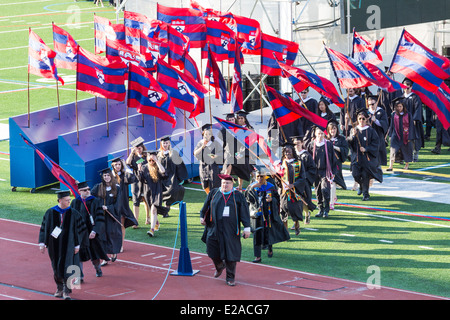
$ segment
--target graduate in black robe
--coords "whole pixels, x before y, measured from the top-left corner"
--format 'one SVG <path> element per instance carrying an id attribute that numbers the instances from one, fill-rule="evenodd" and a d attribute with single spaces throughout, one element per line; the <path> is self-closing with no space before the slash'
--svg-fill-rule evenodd
<path id="1" fill-rule="evenodd" d="M 121 215 L 118 200 L 121 196 L 119 187 L 115 178 L 112 174 L 111 168 L 108 167 L 100 170 L 101 182 L 95 185 L 92 190 L 92 195 L 99 199 L 101 205 L 104 212 L 105 220 L 105 237 L 103 245 L 106 252 L 111 255 L 111 261 L 113 262 L 117 259 L 117 254 L 121 252 L 122 245 L 123 241 L 122 230 Z"/>
<path id="2" fill-rule="evenodd" d="M 79 251 L 83 241 L 83 235 L 86 229 L 86 226 L 80 213 L 76 210 L 70 207 L 71 200 L 70 191 L 58 191 L 58 205 L 48 209 L 44 215 L 39 232 L 39 246 L 41 253 L 45 253 L 45 248 L 47 248 L 53 271 L 54 278 L 57 288 L 54 297 L 62 297 L 65 299 L 70 299 L 71 286 L 67 283 L 69 278 L 74 272 L 73 267 L 80 264 Z"/>
<path id="3" fill-rule="evenodd" d="M 150 230 L 146 233 L 151 237 L 155 236 L 155 231 L 158 231 L 160 224 L 157 215 L 158 209 L 161 209 L 163 204 L 163 182 L 167 177 L 164 168 L 158 159 L 156 150 L 146 151 L 147 157 L 147 163 L 143 165 L 139 173 L 139 178 L 142 182 L 144 187 L 144 193 L 145 201 L 150 205 Z"/>
<path id="4" fill-rule="evenodd" d="M 306 178 L 304 191 L 302 195 L 307 205 L 309 211 L 314 211 L 317 207 L 312 201 L 312 187 L 314 183 L 316 176 L 316 165 L 310 153 L 305 149 L 305 142 L 301 139 L 303 137 L 295 136 L 290 138 L 295 146 L 295 151 L 299 160 L 301 161 L 303 166 L 305 170 L 305 174 Z M 309 224 L 310 212 L 308 212 L 305 222 L 305 224 Z"/>
<path id="5" fill-rule="evenodd" d="M 403 98 L 396 98 L 394 101 L 395 110 L 391 117 L 391 123 L 388 132 L 390 139 L 390 162 L 388 171 L 392 171 L 394 163 L 396 159 L 401 159 L 406 162 L 404 169 L 409 169 L 409 164 L 413 158 L 413 147 L 411 139 L 415 136 L 414 133 L 415 128 L 412 117 L 403 104 Z"/>
<path id="6" fill-rule="evenodd" d="M 251 181 L 251 176 L 254 170 L 253 162 L 254 162 L 250 154 L 250 151 L 233 137 L 234 143 L 234 154 L 231 154 L 231 149 L 229 155 L 225 159 L 224 166 L 225 170 L 221 170 L 226 174 L 238 176 L 238 185 L 237 189 L 242 192 L 243 181 Z M 249 129 L 253 129 L 248 120 L 246 116 L 249 113 L 244 110 L 239 110 L 236 114 L 236 124 Z M 227 141 L 227 145 L 231 146 L 230 141 Z"/>
<path id="7" fill-rule="evenodd" d="M 217 189 L 213 189 L 208 195 L 200 212 L 200 223 L 206 227 L 202 239 L 206 244 L 207 253 L 214 263 L 216 270 L 214 277 L 219 277 L 222 273 L 226 268 L 226 283 L 231 286 L 235 285 L 236 264 L 241 259 L 241 236 L 243 232 L 243 239 L 249 238 L 251 228 L 248 204 L 243 194 L 239 191 L 233 190 L 233 184 L 234 178 L 229 175 L 225 175 L 221 174 L 221 187 Z M 245 229 L 241 232 L 241 223 Z"/>
<path id="8" fill-rule="evenodd" d="M 138 222 L 130 208 L 129 203 L 129 186 L 136 183 L 138 179 L 131 169 L 127 167 L 124 161 L 119 157 L 118 157 L 111 160 L 111 167 L 112 173 L 116 180 L 118 184 L 119 191 L 118 206 L 118 210 L 121 216 L 122 230 L 122 235 L 123 239 L 121 253 L 123 250 L 123 243 L 125 238 L 126 228 L 131 226 L 135 228 L 138 226 Z"/>
<path id="9" fill-rule="evenodd" d="M 384 109 L 378 106 L 378 96 L 374 95 L 370 95 L 367 97 L 368 107 L 369 120 L 368 122 L 372 127 L 376 131 L 379 138 L 379 153 L 378 157 L 379 164 L 384 166 L 387 165 L 386 139 L 385 139 L 389 126 L 388 118 L 386 113 Z"/>
<path id="10" fill-rule="evenodd" d="M 146 149 L 143 138 L 139 137 L 131 142 L 132 148 L 130 153 L 125 163 L 132 169 L 135 176 L 137 177 L 140 170 L 143 165 L 147 163 Z M 150 208 L 144 197 L 143 192 L 144 187 L 143 186 L 142 181 L 141 182 L 139 179 L 131 184 L 131 188 L 133 207 L 133 212 L 135 217 L 137 221 L 139 221 L 140 205 L 143 200 L 146 212 L 146 224 L 150 224 Z M 137 228 L 138 224 L 132 227 Z"/>
<path id="11" fill-rule="evenodd" d="M 281 194 L 280 203 L 280 211 L 283 222 L 287 228 L 287 224 L 288 216 L 290 216 L 294 222 L 295 233 L 297 236 L 300 232 L 300 226 L 299 222 L 303 220 L 303 210 L 304 200 L 301 196 L 303 193 L 305 188 L 306 178 L 305 170 L 301 162 L 297 157 L 293 143 L 287 143 L 283 146 L 281 162 L 275 161 L 274 165 L 281 178 L 281 182 L 278 178 L 276 182 Z"/>
<path id="12" fill-rule="evenodd" d="M 223 150 L 219 143 L 215 139 L 212 132 L 210 123 L 202 126 L 202 140 L 199 141 L 194 149 L 194 155 L 199 162 L 199 175 L 203 190 L 208 194 L 212 189 L 220 187 L 220 180 L 218 176 L 220 169 L 219 165 L 223 163 Z"/>
<path id="13" fill-rule="evenodd" d="M 318 113 L 318 101 L 308 95 L 309 93 L 309 87 L 300 92 L 300 98 L 296 100 L 295 101 L 300 105 L 308 110 L 313 113 L 316 114 Z M 306 132 L 311 129 L 314 124 L 310 121 L 303 117 L 299 119 L 301 119 L 302 125 L 304 132 Z M 287 138 L 289 139 L 288 135 Z M 291 141 L 286 141 L 289 142 Z"/>
<path id="14" fill-rule="evenodd" d="M 334 210 L 334 206 L 337 201 L 336 189 L 338 184 L 343 190 L 347 189 L 345 181 L 342 170 L 342 164 L 347 160 L 349 149 L 348 143 L 345 137 L 339 133 L 339 127 L 337 121 L 330 120 L 327 125 L 326 131 L 327 131 L 326 139 L 330 141 L 333 145 L 335 161 L 336 165 L 336 172 L 332 183 L 331 183 L 330 206 L 330 210 Z"/>
<path id="15" fill-rule="evenodd" d="M 316 166 L 316 176 L 314 184 L 319 211 L 316 217 L 321 217 L 328 218 L 330 208 L 331 186 L 337 171 L 336 156 L 335 158 L 334 152 L 333 143 L 325 139 L 325 135 L 321 128 L 317 127 L 315 129 L 315 137 L 309 144 L 307 148 L 308 151 L 312 156 Z"/>
<path id="16" fill-rule="evenodd" d="M 450 146 L 450 128 L 446 130 L 443 126 L 441 121 L 436 117 L 435 121 L 436 129 L 436 140 L 435 147 L 431 152 L 435 154 L 440 154 L 441 152 L 441 147 L 444 146 Z"/>
<path id="17" fill-rule="evenodd" d="M 330 110 L 329 106 L 330 102 L 324 97 L 321 97 L 321 98 L 318 103 L 317 111 L 317 115 L 318 115 L 322 118 L 328 121 L 332 120 L 336 120 L 336 115 Z"/>
<path id="18" fill-rule="evenodd" d="M 379 138 L 375 130 L 367 124 L 369 116 L 367 111 L 363 110 L 358 113 L 357 117 L 358 125 L 352 129 L 347 141 L 351 150 L 351 167 L 352 175 L 355 180 L 360 186 L 364 202 L 370 199 L 369 191 L 370 179 L 375 179 L 381 183 L 383 180 L 383 174 L 378 162 Z"/>
<path id="19" fill-rule="evenodd" d="M 340 110 L 340 127 L 342 134 L 346 137 L 348 137 L 350 130 L 352 126 L 357 120 L 357 112 L 361 110 L 366 108 L 365 104 L 362 98 L 356 94 L 356 90 L 351 87 L 348 91 L 348 95 L 346 99 L 345 107 Z"/>
<path id="20" fill-rule="evenodd" d="M 86 225 L 86 229 L 83 235 L 84 242 L 87 242 L 87 245 L 81 245 L 80 249 L 81 271 L 83 278 L 83 271 L 82 262 L 91 260 L 96 272 L 97 277 L 102 277 L 102 272 L 100 264 L 100 260 L 108 261 L 109 259 L 102 245 L 105 240 L 105 218 L 101 202 L 90 193 L 90 188 L 87 182 L 78 183 L 79 196 L 72 200 L 70 207 L 80 212 Z"/>
<path id="21" fill-rule="evenodd" d="M 424 141 L 423 116 L 422 104 L 421 100 L 418 95 L 413 92 L 412 91 L 413 82 L 409 79 L 405 78 L 402 83 L 408 87 L 404 91 L 404 99 L 402 102 L 405 107 L 412 117 L 414 123 L 415 131 L 414 129 L 415 135 L 411 140 L 413 140 L 413 162 L 417 162 L 419 157 L 419 153 L 420 149 L 424 147 Z"/>
<path id="22" fill-rule="evenodd" d="M 279 205 L 276 186 L 265 180 L 271 175 L 266 169 L 262 169 L 257 172 L 255 182 L 248 186 L 244 194 L 248 202 L 249 206 L 252 227 L 254 232 L 253 237 L 254 254 L 255 258 L 252 262 L 257 263 L 261 263 L 261 250 L 268 248 L 268 258 L 273 257 L 273 245 L 277 243 L 289 240 L 290 236 L 281 219 L 279 213 Z"/>
<path id="23" fill-rule="evenodd" d="M 300 118 L 282 126 L 278 122 L 275 115 L 273 111 L 269 120 L 267 129 L 268 131 L 268 142 L 270 147 L 274 150 L 278 150 L 279 147 L 288 142 L 290 142 L 290 137 L 294 136 L 298 136 L 303 137 L 305 132 L 303 128 L 303 123 L 302 118 Z"/>
<path id="24" fill-rule="evenodd" d="M 161 163 L 165 170 L 166 178 L 162 181 L 163 187 L 163 202 L 165 202 L 165 207 L 161 206 L 158 209 L 158 213 L 163 215 L 164 218 L 169 216 L 168 212 L 171 205 L 177 202 L 182 201 L 184 197 L 185 189 L 182 184 L 188 177 L 188 173 L 184 162 L 178 152 L 171 147 L 171 143 L 170 136 L 165 136 L 160 139 L 160 148 L 157 157 L 159 162 Z"/>

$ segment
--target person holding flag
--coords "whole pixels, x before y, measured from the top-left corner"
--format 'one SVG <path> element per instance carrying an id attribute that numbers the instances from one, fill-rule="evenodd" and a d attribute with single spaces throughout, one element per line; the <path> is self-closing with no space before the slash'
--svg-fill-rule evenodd
<path id="1" fill-rule="evenodd" d="M 370 198 L 369 191 L 370 179 L 374 178 L 382 184 L 383 178 L 383 174 L 380 166 L 379 165 L 378 153 L 379 149 L 379 138 L 375 130 L 368 125 L 369 116 L 366 110 L 362 109 L 357 114 L 358 125 L 350 130 L 350 134 L 347 138 L 351 151 L 351 169 L 353 177 L 360 187 L 360 190 L 363 195 L 363 201 L 368 201 Z"/>
<path id="2" fill-rule="evenodd" d="M 423 116 L 422 103 L 420 98 L 417 94 L 412 91 L 413 83 L 409 78 L 405 78 L 402 83 L 407 87 L 403 90 L 404 96 L 403 104 L 407 110 L 411 115 L 413 119 L 415 130 L 415 139 L 413 139 L 413 162 L 418 162 L 419 158 L 419 153 L 420 149 L 424 147 L 424 141 Z"/>

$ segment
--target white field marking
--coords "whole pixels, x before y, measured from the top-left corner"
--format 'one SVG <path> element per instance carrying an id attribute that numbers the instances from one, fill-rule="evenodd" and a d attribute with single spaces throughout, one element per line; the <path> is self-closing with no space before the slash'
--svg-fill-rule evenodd
<path id="1" fill-rule="evenodd" d="M 394 220 L 406 222 L 421 224 L 435 226 L 439 227 L 450 228 L 450 225 L 445 225 L 433 223 L 418 221 L 411 220 L 402 218 L 392 217 L 371 214 L 353 211 L 344 210 L 340 209 L 335 209 L 335 211 L 345 212 L 355 214 L 370 216 L 380 218 L 382 218 Z"/>
<path id="2" fill-rule="evenodd" d="M 388 243 L 393 244 L 391 243 L 395 243 L 393 241 L 380 239 L 379 242 Z"/>
<path id="3" fill-rule="evenodd" d="M 10 161 L 10 159 L 4 158 L 0 158 L 0 160 Z"/>
<path id="4" fill-rule="evenodd" d="M 22 6 L 23 4 L 32 3 L 45 2 L 52 1 L 54 0 L 40 0 L 36 1 L 32 1 L 20 2 L 4 3 L 0 4 L 0 6 L 15 5 L 20 5 Z"/>
<path id="5" fill-rule="evenodd" d="M 166 255 L 159 255 L 161 256 L 157 256 L 152 259 L 157 259 L 162 258 L 168 256 Z"/>
<path id="6" fill-rule="evenodd" d="M 333 279 L 348 283 L 366 285 L 365 283 L 358 281 L 351 280 L 322 275 L 279 267 L 267 265 L 260 265 L 259 267 L 271 269 L 276 270 L 284 270 L 299 274 L 306 275 L 315 276 L 319 278 L 328 279 Z M 423 293 L 406 290 L 388 287 L 381 287 L 384 289 L 398 292 L 402 292 L 414 294 L 425 297 L 432 297 L 442 299 L 450 300 L 450 299 L 445 298 L 438 296 Z M 117 261 L 134 265 L 148 267 L 156 269 L 161 269 L 167 271 L 174 270 L 146 264 L 139 263 L 118 259 L 115 261 Z M 159 245 L 149 243 L 145 243 L 131 240 L 125 240 L 125 242 L 134 243 L 139 245 L 162 248 L 165 249 L 170 249 L 170 248 Z M 0 220 L 33 226 L 40 229 L 40 225 L 34 224 L 18 221 L 8 219 L 0 218 Z M 259 287 L 263 289 L 291 294 L 295 293 L 275 289 L 262 287 L 249 284 L 242 282 L 238 282 L 240 283 L 251 286 Z M 316 299 L 324 299 L 319 297 L 315 297 L 299 294 L 295 294 L 295 295 L 313 298 Z M 207 276 L 200 274 L 196 276 L 211 278 L 209 279 L 216 279 L 212 276 Z M 246 261 L 242 261 L 239 263 L 255 265 L 252 262 Z M 20 242 L 12 239 L 0 238 L 5 240 L 10 241 Z M 207 257 L 207 254 L 195 252 L 199 255 Z M 38 246 L 38 244 L 34 244 L 25 242 L 21 242 L 22 243 Z"/>
<path id="7" fill-rule="evenodd" d="M 434 248 L 425 246 L 419 246 L 419 248 L 431 250 L 434 250 Z"/>
<path id="8" fill-rule="evenodd" d="M 317 231 L 320 229 L 310 228 L 304 228 L 304 230 Z"/>
<path id="9" fill-rule="evenodd" d="M 62 27 L 71 28 L 72 26 L 76 26 L 76 28 L 83 28 L 88 27 L 94 23 L 92 22 L 83 22 L 75 25 L 70 23 L 71 24 L 58 24 L 58 26 Z M 30 30 L 28 29 L 17 29 L 15 30 L 11 30 L 1 31 L 0 34 L 3 34 L 17 32 L 25 32 Z M 51 24 L 48 25 L 40 27 L 33 27 L 33 31 L 36 30 L 40 29 L 44 29 L 51 28 Z M 90 25 L 85 25 L 88 24 Z"/>
<path id="10" fill-rule="evenodd" d="M 156 253 L 150 253 L 146 254 L 140 256 L 143 257 L 154 255 Z"/>
<path id="11" fill-rule="evenodd" d="M 349 237 L 355 237 L 355 235 L 350 234 L 346 234 L 344 233 L 339 235 Z"/>
<path id="12" fill-rule="evenodd" d="M 17 297 L 1 294 L 0 295 L 0 296 L 11 299 L 16 300 L 24 300 L 26 299 L 22 299 Z"/>

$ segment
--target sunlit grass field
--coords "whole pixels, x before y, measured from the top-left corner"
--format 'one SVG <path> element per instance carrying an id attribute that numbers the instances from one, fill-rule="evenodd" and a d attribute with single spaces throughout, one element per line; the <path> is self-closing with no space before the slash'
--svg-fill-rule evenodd
<path id="1" fill-rule="evenodd" d="M 368 271 L 370 266 L 378 266 L 381 271 L 381 285 L 450 297 L 450 249 L 449 222 L 414 216 L 407 216 L 392 212 L 368 210 L 338 204 L 328 219 L 312 218 L 311 225 L 303 225 L 301 234 L 297 236 L 291 231 L 291 240 L 275 245 L 273 258 L 268 258 L 263 251 L 262 263 L 285 268 L 366 282 L 370 275 Z M 0 29 L 0 123 L 7 123 L 9 117 L 27 112 L 28 100 L 32 111 L 57 106 L 55 81 L 31 75 L 29 83 L 31 91 L 27 91 L 28 83 L 27 68 L 28 30 L 30 26 L 52 49 L 53 45 L 51 26 L 52 22 L 68 31 L 80 45 L 93 53 L 94 47 L 93 13 L 115 21 L 116 17 L 114 10 L 108 6 L 98 8 L 90 1 L 71 2 L 50 0 L 46 1 L 29 1 L 25 4 L 10 1 L 1 4 Z M 0 142 L 0 218 L 11 219 L 40 224 L 45 211 L 57 203 L 53 188 L 59 188 L 58 184 L 40 188 L 34 194 L 25 188 L 17 188 L 16 192 L 11 191 L 10 178 L 9 145 L 8 140 Z M 431 215 L 450 218 L 450 205 L 372 194 L 370 203 L 364 202 L 352 191 L 338 190 L 338 201 L 358 206 L 368 205 L 420 215 Z M 186 185 L 185 200 L 187 204 L 188 242 L 190 251 L 205 252 L 205 245 L 200 239 L 203 229 L 199 222 L 199 211 L 205 199 L 205 194 L 198 184 L 192 183 Z M 145 211 L 142 205 L 139 230 L 127 229 L 126 239 L 179 248 L 180 243 L 174 243 L 178 224 L 178 207 L 173 207 L 168 218 L 161 218 L 161 229 L 154 238 L 149 238 L 146 232 L 149 228 L 144 224 Z M 410 165 L 411 171 L 450 163 L 450 152 L 444 146 L 440 156 L 430 153 L 434 146 L 435 129 L 433 135 L 421 154 L 421 161 Z M 60 105 L 75 101 L 74 71 L 60 69 L 59 74 L 64 77 L 67 84 L 58 88 Z M 252 239 L 243 240 L 242 260 L 249 261 L 254 260 Z M 439 167 L 428 172 L 450 174 L 450 167 Z M 91 97 L 86 93 L 78 92 L 78 99 Z M 415 176 L 415 182 L 424 178 Z M 403 167 L 396 163 L 395 168 Z"/>

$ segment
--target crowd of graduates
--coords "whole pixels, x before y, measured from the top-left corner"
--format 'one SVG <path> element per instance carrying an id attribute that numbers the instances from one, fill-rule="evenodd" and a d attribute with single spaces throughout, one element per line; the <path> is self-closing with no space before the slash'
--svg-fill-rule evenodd
<path id="1" fill-rule="evenodd" d="M 199 163 L 199 179 L 207 198 L 200 213 L 200 222 L 206 227 L 202 240 L 206 243 L 208 254 L 216 266 L 215 278 L 227 269 L 227 284 L 234 285 L 235 264 L 240 258 L 240 223 L 244 225 L 244 239 L 253 233 L 255 263 L 261 262 L 261 249 L 268 249 L 268 257 L 272 257 L 274 244 L 290 239 L 289 229 L 294 229 L 296 235 L 300 235 L 300 223 L 309 224 L 313 212 L 317 209 L 316 218 L 328 218 L 337 200 L 336 188 L 348 189 L 342 173 L 343 163 L 349 160 L 351 172 L 355 182 L 353 189 L 363 196 L 362 201 L 370 200 L 369 188 L 373 180 L 384 181 L 381 166 L 389 165 L 388 170 L 392 170 L 394 162 L 404 162 L 407 170 L 410 162 L 419 161 L 419 153 L 431 131 L 423 129 L 424 120 L 422 104 L 418 96 L 411 92 L 412 81 L 406 78 L 403 82 L 405 89 L 392 93 L 380 90 L 377 94 L 349 88 L 346 106 L 337 116 L 330 111 L 327 99 L 316 100 L 308 96 L 308 90 L 301 91 L 298 103 L 328 121 L 325 129 L 302 117 L 288 125 L 280 126 L 273 114 L 268 123 L 268 146 L 280 155 L 279 160 L 269 164 L 256 162 L 257 154 L 245 147 L 224 127 L 214 136 L 211 123 L 201 127 L 202 138 L 196 145 L 193 152 Z M 170 136 L 160 138 L 160 150 L 147 150 L 141 137 L 131 142 L 132 148 L 127 159 L 115 158 L 108 167 L 100 171 L 101 181 L 91 189 L 87 182 L 78 182 L 79 196 L 72 200 L 69 191 L 58 192 L 58 204 L 45 213 L 39 235 L 40 248 L 43 253 L 47 247 L 52 264 L 57 291 L 54 296 L 70 299 L 70 288 L 67 284 L 69 266 L 78 265 L 82 271 L 77 281 L 83 282 L 83 262 L 92 261 L 98 278 L 102 276 L 102 266 L 115 261 L 122 250 L 127 227 L 138 228 L 140 204 L 144 204 L 146 215 L 145 223 L 149 225 L 148 235 L 153 238 L 160 227 L 158 216 L 168 217 L 170 206 L 184 199 L 183 181 L 188 178 L 186 167 L 178 152 L 172 148 Z M 244 128 L 253 129 L 247 118 L 247 112 L 242 110 L 235 113 L 226 114 L 226 120 Z M 437 154 L 446 135 L 443 130 L 438 130 L 436 147 L 433 151 Z M 130 207 L 129 186 L 131 190 L 132 207 Z M 293 223 L 292 228 L 288 226 L 289 216 Z M 389 163 L 386 150 L 390 146 Z M 316 202 L 312 202 L 314 189 Z M 249 183 L 244 189 L 244 180 Z M 236 220 L 226 218 L 236 216 Z"/>

